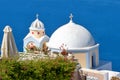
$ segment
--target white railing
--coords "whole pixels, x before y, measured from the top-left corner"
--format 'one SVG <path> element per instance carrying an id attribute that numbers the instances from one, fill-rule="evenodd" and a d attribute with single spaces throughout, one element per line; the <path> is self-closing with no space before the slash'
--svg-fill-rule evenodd
<path id="1" fill-rule="evenodd" d="M 88 76 L 87 75 L 86 80 L 100 80 L 96 77 L 92 76 Z"/>

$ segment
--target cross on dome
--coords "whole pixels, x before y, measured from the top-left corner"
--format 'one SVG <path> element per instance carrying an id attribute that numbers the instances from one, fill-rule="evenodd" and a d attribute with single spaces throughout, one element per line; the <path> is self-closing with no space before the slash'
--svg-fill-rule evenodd
<path id="1" fill-rule="evenodd" d="M 73 17 L 72 12 L 69 17 L 70 17 L 71 21 Z"/>
<path id="2" fill-rule="evenodd" d="M 72 22 L 73 14 L 72 16 L 72 12 L 69 17 L 70 18 L 70 22 Z"/>
<path id="3" fill-rule="evenodd" d="M 30 27 L 30 30 L 42 30 L 40 29 L 44 30 L 44 24 L 38 19 L 39 15 L 40 14 L 36 14 L 36 18 L 32 23 Z"/>
<path id="4" fill-rule="evenodd" d="M 73 15 L 71 14 L 73 13 L 71 13 L 69 17 L 72 22 Z"/>
<path id="5" fill-rule="evenodd" d="M 39 15 L 40 14 L 36 14 L 36 18 L 38 19 Z"/>

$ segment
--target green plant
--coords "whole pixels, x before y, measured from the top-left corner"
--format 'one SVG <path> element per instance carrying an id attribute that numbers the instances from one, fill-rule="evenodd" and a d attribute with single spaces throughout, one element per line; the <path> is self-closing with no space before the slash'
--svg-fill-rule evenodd
<path id="1" fill-rule="evenodd" d="M 72 61 L 68 60 L 64 60 L 63 58 L 59 57 L 55 59 L 41 59 L 36 61 L 34 60 L 18 61 L 14 59 L 2 59 L 0 62 L 0 79 L 5 80 L 70 80 L 71 76 L 71 74 L 74 70 L 76 65 L 77 64 Z"/>

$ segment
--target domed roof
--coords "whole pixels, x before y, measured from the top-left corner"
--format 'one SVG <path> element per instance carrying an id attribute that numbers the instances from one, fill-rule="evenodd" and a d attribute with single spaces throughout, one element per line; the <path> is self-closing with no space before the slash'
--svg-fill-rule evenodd
<path id="1" fill-rule="evenodd" d="M 42 30 L 40 29 L 44 30 L 44 24 L 38 19 L 38 15 L 36 15 L 36 20 L 32 22 L 32 23 L 29 29 L 32 30 Z"/>
<path id="2" fill-rule="evenodd" d="M 67 45 L 68 49 L 77 49 L 81 48 L 88 47 L 95 45 L 95 42 L 92 36 L 89 31 L 80 25 L 76 24 L 72 21 L 72 17 L 70 21 L 70 22 L 62 26 L 55 31 L 52 35 L 49 41 L 48 46 L 51 48 L 59 49 L 59 47 L 63 44 Z"/>
<path id="3" fill-rule="evenodd" d="M 10 26 L 8 25 L 6 26 L 5 27 L 3 31 L 6 32 L 12 32 L 12 30 Z"/>

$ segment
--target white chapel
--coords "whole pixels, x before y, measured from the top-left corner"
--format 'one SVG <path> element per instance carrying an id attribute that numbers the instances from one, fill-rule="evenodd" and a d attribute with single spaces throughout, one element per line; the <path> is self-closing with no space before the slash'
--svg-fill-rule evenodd
<path id="1" fill-rule="evenodd" d="M 74 22 L 72 19 L 72 18 L 73 17 L 71 13 L 70 20 L 67 24 L 66 24 L 60 27 L 54 32 L 50 38 L 49 42 L 47 43 L 49 44 L 47 44 L 51 51 L 52 52 L 54 53 L 62 51 L 60 50 L 60 46 L 63 44 L 65 44 L 67 47 L 67 51 L 73 53 L 74 57 L 76 58 L 83 68 L 91 68 L 95 67 L 99 65 L 99 44 L 97 44 L 91 34 L 87 29 L 80 25 L 75 23 Z"/>
<path id="2" fill-rule="evenodd" d="M 36 20 L 32 22 L 32 23 L 29 29 L 29 33 L 27 35 L 23 40 L 24 41 L 23 48 L 26 53 L 26 49 L 28 49 L 34 51 L 34 49 L 36 49 L 40 48 L 38 49 L 42 48 L 43 44 L 49 41 L 49 37 L 45 34 L 45 31 L 44 24 L 42 23 L 43 22 L 38 19 L 38 13 L 36 16 Z"/>

